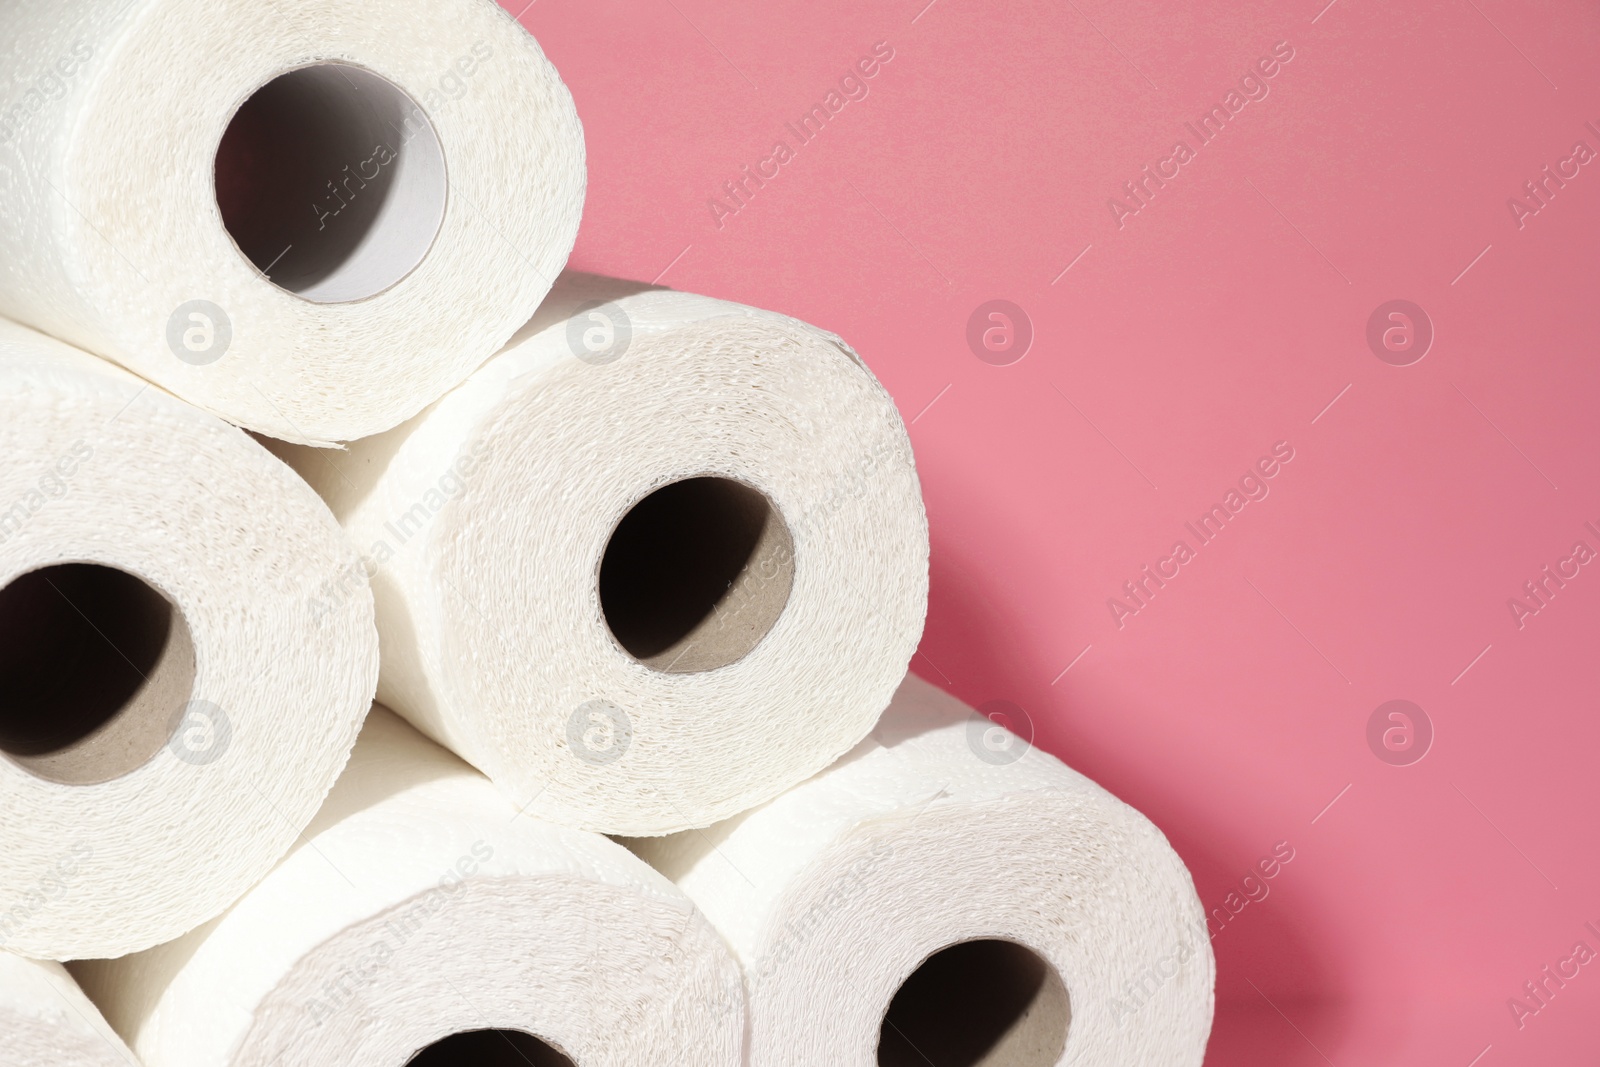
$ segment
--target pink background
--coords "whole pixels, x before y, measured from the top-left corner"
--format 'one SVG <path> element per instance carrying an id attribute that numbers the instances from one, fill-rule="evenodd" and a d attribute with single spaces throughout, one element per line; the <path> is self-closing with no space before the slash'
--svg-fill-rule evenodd
<path id="1" fill-rule="evenodd" d="M 844 334 L 885 382 L 910 424 L 932 521 L 932 606 L 916 670 L 974 704 L 1006 699 L 1026 709 L 1040 743 L 1144 811 L 1171 837 L 1212 909 L 1282 840 L 1296 857 L 1216 934 L 1219 1009 L 1208 1064 L 1562 1065 L 1600 1063 L 1600 961 L 1584 967 L 1519 1028 L 1507 1001 L 1600 927 L 1600 721 L 1595 714 L 1600 566 L 1587 566 L 1520 628 L 1507 602 L 1581 539 L 1600 551 L 1600 440 L 1595 414 L 1600 161 L 1587 165 L 1519 228 L 1506 201 L 1600 126 L 1600 11 L 1577 0 L 1203 0 L 1139 6 L 1100 0 L 772 0 L 538 0 L 520 14 L 568 80 L 587 130 L 592 178 L 574 265 L 779 309 Z M 1120 628 L 1106 603 L 1171 545 L 1279 440 L 1295 451 L 1268 487 Z M 1368 349 L 1368 315 L 1397 297 L 1425 308 L 1437 335 L 1421 362 L 1393 367 Z M 1025 358 L 1000 367 L 978 360 L 965 339 L 970 314 L 992 298 L 1020 304 L 1036 332 Z M 1391 698 L 1419 704 L 1436 732 L 1425 759 L 1395 767 L 1368 748 L 1367 719 Z M 809 145 L 785 130 L 880 40 L 895 54 Z M 1294 55 L 1209 145 L 1184 130 L 1282 40 Z M 1196 156 L 1120 229 L 1106 202 L 1182 138 Z M 707 202 L 782 139 L 795 156 L 719 226 Z"/>

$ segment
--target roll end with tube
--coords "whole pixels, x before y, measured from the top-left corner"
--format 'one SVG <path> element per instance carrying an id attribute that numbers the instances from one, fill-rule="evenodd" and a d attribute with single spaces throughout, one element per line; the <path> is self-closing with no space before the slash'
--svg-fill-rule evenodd
<path id="1" fill-rule="evenodd" d="M 289 449 L 284 454 L 324 497 L 368 562 L 386 654 L 380 699 L 481 770 L 532 816 L 596 832 L 643 836 L 708 825 L 768 799 L 843 755 L 866 734 L 893 693 L 921 636 L 927 597 L 928 530 L 908 435 L 893 400 L 839 338 L 787 317 L 713 299 L 569 273 L 513 343 L 420 417 L 344 451 Z"/>
<path id="2" fill-rule="evenodd" d="M 1212 1021 L 1215 968 L 1203 911 L 1188 872 L 1158 829 L 1128 806 L 1022 739 L 1000 759 L 981 737 L 992 724 L 930 684 L 909 675 L 872 737 L 836 765 L 751 812 L 699 832 L 624 842 L 682 888 L 727 939 L 746 972 L 750 1018 L 750 1063 L 760 1067 L 828 1062 L 863 1067 L 919 1063 L 916 1049 L 940 1048 L 965 1063 L 1004 1067 L 1143 1064 L 1199 1067 Z"/>
<path id="3" fill-rule="evenodd" d="M 101 355 L 229 422 L 285 440 L 325 444 L 379 433 L 414 415 L 494 353 L 534 311 L 565 263 L 575 239 L 586 186 L 584 138 L 570 94 L 532 37 L 492 0 L 342 4 L 289 0 L 268 10 L 233 0 L 133 0 L 111 8 L 97 0 L 65 0 L 47 5 L 8 5 L 0 14 L 0 35 L 24 61 L 0 73 L 0 98 L 23 100 L 25 114 L 0 113 L 0 272 L 0 313 Z"/>
<path id="4" fill-rule="evenodd" d="M 346 770 L 299 846 L 222 917 L 170 943 L 125 959 L 76 963 L 73 971 L 146 1067 L 320 1067 L 446 1067 L 465 1060 L 537 1067 L 736 1067 L 741 1061 L 745 1002 L 738 968 L 714 930 L 676 888 L 613 841 L 522 817 L 487 780 L 386 710 L 374 707 Z"/>
<path id="5" fill-rule="evenodd" d="M 370 590 L 331 513 L 302 480 L 245 434 L 102 361 L 23 327 L 0 320 L 0 449 L 11 459 L 0 471 L 0 801 L 6 813 L 0 841 L 0 949 L 53 960 L 122 955 L 177 936 L 226 908 L 295 842 L 342 768 L 377 683 L 378 653 Z"/>

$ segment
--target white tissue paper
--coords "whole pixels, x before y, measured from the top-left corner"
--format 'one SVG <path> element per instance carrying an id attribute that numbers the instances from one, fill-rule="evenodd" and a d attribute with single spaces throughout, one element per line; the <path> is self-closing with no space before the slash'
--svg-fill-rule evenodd
<path id="1" fill-rule="evenodd" d="M 139 1067 L 129 1050 L 59 963 L 31 960 L 0 951 L 0 1067 Z"/>
<path id="2" fill-rule="evenodd" d="M 222 917 L 170 944 L 122 960 L 75 963 L 73 972 L 147 1067 L 401 1067 L 421 1050 L 433 1050 L 420 1064 L 468 1062 L 602 1067 L 739 1065 L 743 1014 L 738 969 L 714 930 L 675 887 L 620 846 L 600 836 L 541 823 L 519 814 L 483 777 L 381 708 L 374 708 L 341 779 L 298 848 Z M 519 1054 L 494 1056 L 514 1042 Z"/>
<path id="3" fill-rule="evenodd" d="M 277 0 L 54 0 L 0 4 L 0 313 L 107 357 L 209 412 L 277 438 L 324 443 L 373 434 L 414 415 L 498 349 L 536 308 L 572 250 L 586 183 L 582 133 L 570 95 L 535 41 L 492 0 Z"/>
<path id="4" fill-rule="evenodd" d="M 280 450 L 324 496 L 358 548 L 374 590 L 385 653 L 379 699 L 487 774 L 532 815 L 578 828 L 645 836 L 706 825 L 757 804 L 824 767 L 861 740 L 890 698 L 920 638 L 926 606 L 928 535 L 906 427 L 887 393 L 840 338 L 784 316 L 703 297 L 570 273 L 508 347 L 420 417 L 347 450 Z"/>
<path id="5" fill-rule="evenodd" d="M 921 1048 L 973 1067 L 1044 1067 L 1048 1065 L 1196 1067 L 1202 1060 L 1212 1017 L 1214 964 L 1199 900 L 1186 869 L 1160 832 L 1146 818 L 1085 778 L 916 677 L 910 675 L 872 736 L 834 766 L 762 807 L 701 832 L 627 843 L 679 885 L 725 936 L 745 971 L 749 1017 L 749 1064 L 856 1067 L 926 1064 Z"/>
<path id="6" fill-rule="evenodd" d="M 332 607 L 315 599 L 320 588 L 356 560 L 327 508 L 294 473 L 244 433 L 97 358 L 11 323 L 0 323 L 0 561 L 0 949 L 50 959 L 119 955 L 167 940 L 214 916 L 272 867 L 315 813 L 343 766 L 377 682 L 378 653 L 370 593 L 360 588 Z"/>

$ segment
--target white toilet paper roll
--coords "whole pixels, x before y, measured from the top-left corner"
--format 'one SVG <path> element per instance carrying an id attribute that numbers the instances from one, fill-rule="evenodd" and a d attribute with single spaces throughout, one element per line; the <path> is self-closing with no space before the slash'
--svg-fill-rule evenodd
<path id="1" fill-rule="evenodd" d="M 298 449 L 283 453 L 324 496 L 366 558 L 385 652 L 379 699 L 479 768 L 539 818 L 600 832 L 651 835 L 709 824 L 767 799 L 825 766 L 863 738 L 891 696 L 920 638 L 927 588 L 927 528 L 908 439 L 892 400 L 841 339 L 786 317 L 706 298 L 569 274 L 511 345 L 419 418 L 343 452 Z"/>
<path id="2" fill-rule="evenodd" d="M 0 1067 L 139 1067 L 132 1054 L 59 963 L 31 960 L 0 951 L 0 1035 Z"/>
<path id="3" fill-rule="evenodd" d="M 358 589 L 337 605 L 318 610 L 313 594 L 355 559 L 327 508 L 295 474 L 244 433 L 105 362 L 12 323 L 0 325 L 0 560 L 0 948 L 47 959 L 118 955 L 170 939 L 218 913 L 280 858 L 313 815 L 343 766 L 377 682 L 377 642 L 369 592 Z"/>
<path id="4" fill-rule="evenodd" d="M 327 442 L 375 434 L 416 413 L 498 349 L 535 309 L 572 250 L 585 188 L 583 136 L 568 92 L 534 40 L 491 0 L 368 0 L 364 2 L 209 0 L 58 0 L 0 5 L 0 313 L 104 355 L 197 405 L 249 428 L 291 440 Z"/>
<path id="5" fill-rule="evenodd" d="M 686 891 L 727 939 L 744 968 L 748 995 L 750 1065 L 774 1065 L 1037 1067 L 1054 1064 L 1155 1067 L 1201 1064 L 1212 1013 L 1214 966 L 1201 906 L 1186 870 L 1161 833 L 1143 816 L 1045 753 L 1031 748 L 924 681 L 909 676 L 873 736 L 835 766 L 760 808 L 701 832 L 628 843 Z"/>
<path id="6" fill-rule="evenodd" d="M 74 972 L 147 1067 L 322 1067 L 433 1067 L 464 1062 L 602 1067 L 738 1065 L 744 1014 L 738 969 L 720 939 L 682 893 L 620 846 L 599 836 L 522 818 L 484 778 L 381 708 L 374 708 L 345 772 L 299 847 L 222 917 L 170 944 L 122 960 L 75 963 Z"/>

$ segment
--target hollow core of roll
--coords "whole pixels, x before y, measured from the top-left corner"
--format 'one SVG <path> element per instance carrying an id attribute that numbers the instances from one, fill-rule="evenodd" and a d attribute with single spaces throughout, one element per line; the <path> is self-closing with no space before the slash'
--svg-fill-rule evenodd
<path id="1" fill-rule="evenodd" d="M 552 1046 L 528 1033 L 507 1029 L 481 1029 L 455 1033 L 440 1040 L 415 1053 L 404 1067 L 575 1067 L 574 1062 Z"/>
<path id="2" fill-rule="evenodd" d="M 448 187 L 444 155 L 434 126 L 413 99 L 397 86 L 373 72 L 351 64 L 328 62 L 292 69 L 265 84 L 239 106 L 221 138 L 215 157 L 214 185 L 223 224 L 241 253 L 275 285 L 314 303 L 350 302 L 371 297 L 396 284 L 422 262 L 438 233 L 446 207 Z"/>
<path id="3" fill-rule="evenodd" d="M 1017 943 L 1000 940 L 976 940 L 955 944 L 929 957 L 900 987 L 885 1014 L 880 1034 L 877 1063 L 882 1067 L 1042 1067 L 1057 1064 L 1064 1050 L 1070 1018 L 1069 994 L 1054 968 L 1032 951 Z"/>
<path id="4" fill-rule="evenodd" d="M 186 620 L 165 595 L 134 575 L 112 567 L 80 562 L 47 566 L 20 575 L 0 589 L 0 753 L 38 777 L 65 784 L 94 784 L 123 776 L 146 763 L 167 743 L 191 694 L 195 676 L 194 648 Z"/>
<path id="5" fill-rule="evenodd" d="M 711 670 L 737 661 L 753 650 L 774 626 L 787 603 L 793 584 L 795 562 L 792 536 L 778 509 L 761 491 L 745 483 L 723 477 L 701 476 L 670 483 L 639 500 L 617 525 L 604 552 L 598 574 L 600 606 L 615 641 L 635 659 L 658 671 L 677 673 Z"/>

